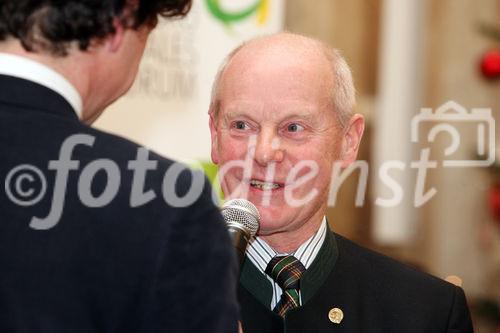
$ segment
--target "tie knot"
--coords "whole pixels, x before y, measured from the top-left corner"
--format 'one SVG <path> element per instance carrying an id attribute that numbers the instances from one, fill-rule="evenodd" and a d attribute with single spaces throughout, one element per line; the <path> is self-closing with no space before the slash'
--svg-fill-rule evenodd
<path id="1" fill-rule="evenodd" d="M 275 282 L 284 290 L 289 289 L 298 289 L 299 285 L 299 281 L 302 275 L 306 270 L 302 263 L 298 259 L 291 255 L 285 256 L 277 256 L 273 257 L 267 266 L 265 273 L 272 277 Z"/>

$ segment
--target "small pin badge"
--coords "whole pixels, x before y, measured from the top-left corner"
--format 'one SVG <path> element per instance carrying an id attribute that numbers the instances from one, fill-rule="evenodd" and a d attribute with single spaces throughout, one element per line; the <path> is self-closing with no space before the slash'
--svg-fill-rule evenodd
<path id="1" fill-rule="evenodd" d="M 339 308 L 333 308 L 329 311 L 328 316 L 329 320 L 333 323 L 338 324 L 340 324 L 343 319 L 344 315 L 342 310 Z"/>

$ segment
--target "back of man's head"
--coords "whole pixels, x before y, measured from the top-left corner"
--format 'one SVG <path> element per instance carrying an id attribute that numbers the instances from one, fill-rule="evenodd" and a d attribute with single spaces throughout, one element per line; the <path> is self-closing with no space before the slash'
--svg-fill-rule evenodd
<path id="1" fill-rule="evenodd" d="M 18 39 L 27 51 L 42 52 L 49 52 L 55 55 L 66 55 L 71 44 L 76 42 L 80 50 L 87 50 L 92 41 L 101 39 L 114 32 L 114 20 L 118 18 L 125 27 L 136 28 L 145 25 L 155 25 L 158 15 L 165 17 L 183 16 L 190 10 L 191 0 L 1 0 L 0 5 L 0 41 L 12 38 Z"/>
<path id="2" fill-rule="evenodd" d="M 168 17 L 182 17 L 189 12 L 193 0 L 1 0 L 0 5 L 0 52 L 34 61 L 47 67 L 61 75 L 76 89 L 82 100 L 81 120 L 87 123 L 93 122 L 106 108 L 129 89 L 134 81 L 149 34 L 157 22 L 159 16 Z"/>

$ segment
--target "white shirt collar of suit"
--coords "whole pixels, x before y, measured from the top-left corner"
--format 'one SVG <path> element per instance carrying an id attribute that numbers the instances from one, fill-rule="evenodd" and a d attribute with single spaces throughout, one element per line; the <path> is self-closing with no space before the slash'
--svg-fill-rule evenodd
<path id="1" fill-rule="evenodd" d="M 27 58 L 10 54 L 0 53 L 0 74 L 6 75 L 28 80 L 44 86 L 54 91 L 60 95 L 71 105 L 78 117 L 81 119 L 83 106 L 81 96 L 73 85 L 65 78 L 63 76 L 47 66 Z"/>

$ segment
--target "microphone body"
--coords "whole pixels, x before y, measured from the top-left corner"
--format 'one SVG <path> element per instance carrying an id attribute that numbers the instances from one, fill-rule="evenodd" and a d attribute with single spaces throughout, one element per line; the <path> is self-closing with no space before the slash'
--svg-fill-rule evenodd
<path id="1" fill-rule="evenodd" d="M 243 263 L 245 256 L 246 249 L 250 241 L 251 235 L 239 225 L 234 223 L 227 223 L 228 230 L 232 241 L 233 246 L 236 250 L 240 266 L 241 267 Z"/>
<path id="2" fill-rule="evenodd" d="M 221 209 L 221 213 L 226 223 L 233 245 L 235 248 L 239 259 L 240 267 L 243 263 L 245 256 L 246 249 L 252 236 L 254 236 L 259 228 L 260 216 L 258 211 L 252 203 L 243 199 L 233 199 L 226 202 Z"/>

